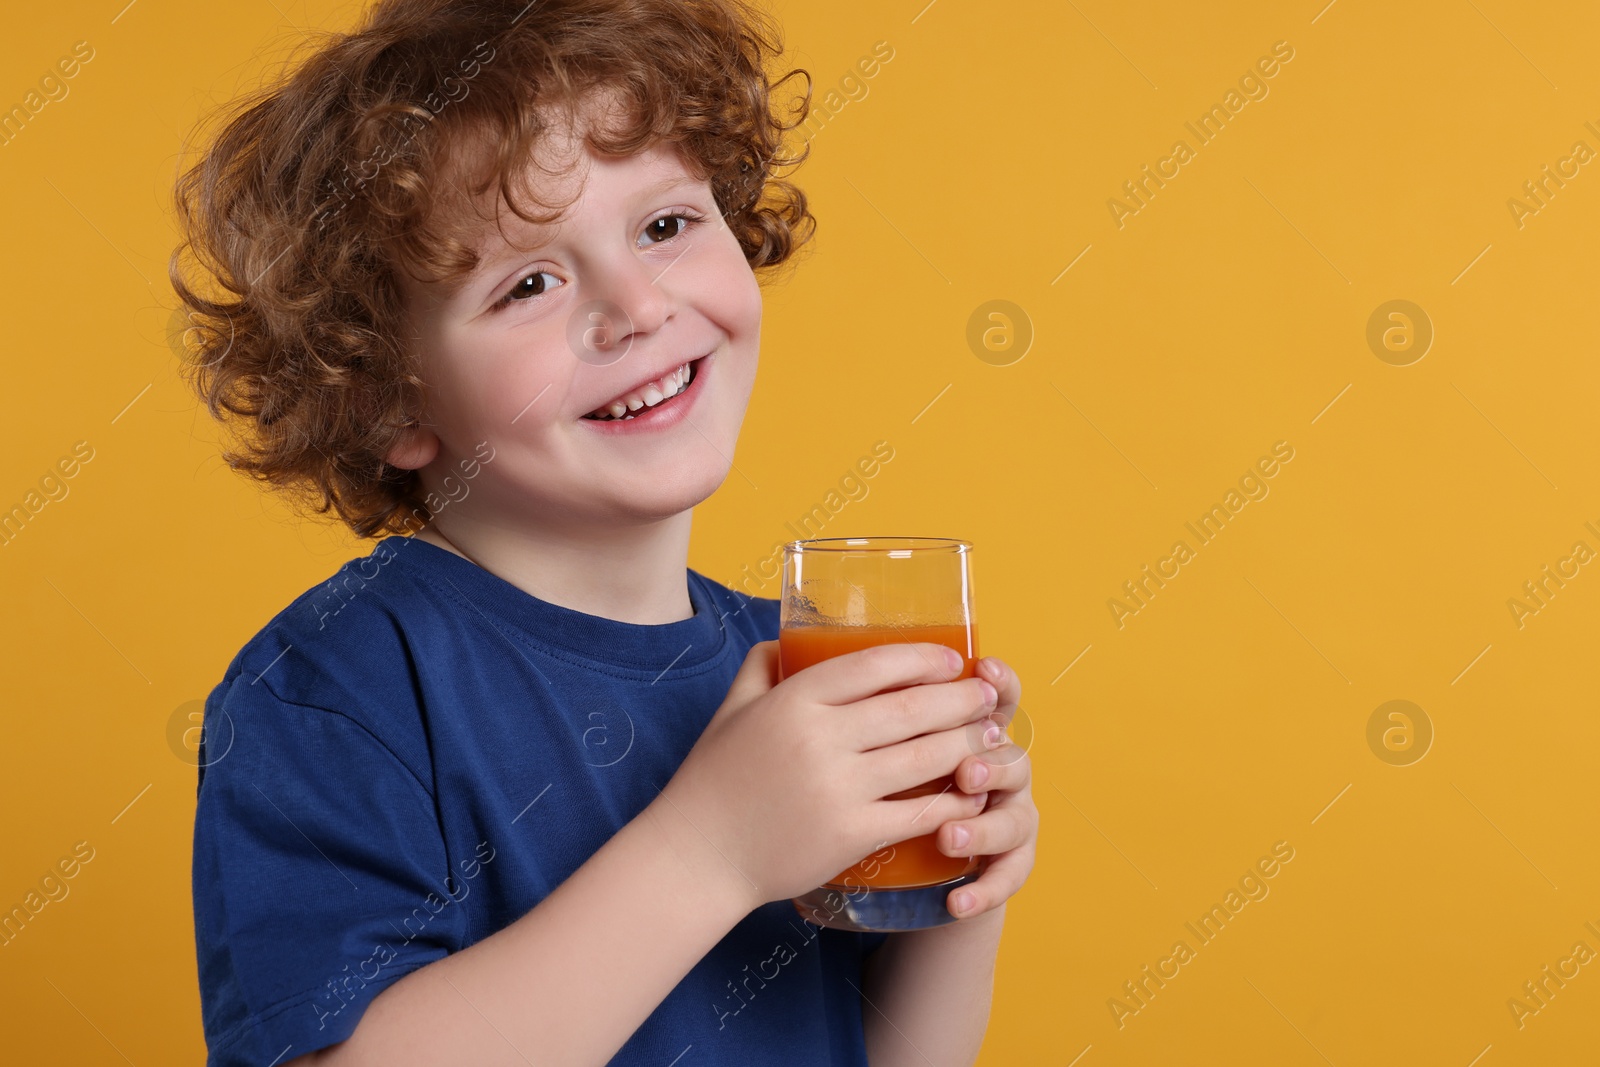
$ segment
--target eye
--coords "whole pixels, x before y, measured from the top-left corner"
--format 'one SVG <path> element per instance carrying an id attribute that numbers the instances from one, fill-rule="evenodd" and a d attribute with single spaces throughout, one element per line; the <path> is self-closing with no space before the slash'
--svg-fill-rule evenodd
<path id="1" fill-rule="evenodd" d="M 653 220 L 647 224 L 641 236 L 641 245 L 648 243 L 659 244 L 681 235 L 694 223 L 701 221 L 703 217 L 696 213 L 685 211 L 676 211 Z"/>
<path id="2" fill-rule="evenodd" d="M 499 310 L 514 301 L 524 300 L 542 295 L 546 292 L 564 283 L 551 273 L 541 271 L 530 273 L 522 278 L 495 303 L 495 310 Z M 543 279 L 553 279 L 548 283 Z"/>

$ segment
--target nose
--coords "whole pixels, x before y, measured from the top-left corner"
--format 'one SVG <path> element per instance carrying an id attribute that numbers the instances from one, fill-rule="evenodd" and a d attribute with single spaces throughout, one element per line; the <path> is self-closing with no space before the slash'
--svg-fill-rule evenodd
<path id="1" fill-rule="evenodd" d="M 590 292 L 600 302 L 609 306 L 615 319 L 598 348 L 626 351 L 635 341 L 657 332 L 673 317 L 677 304 L 669 286 L 661 281 L 677 260 L 648 259 L 635 254 L 624 254 L 605 264 Z"/>

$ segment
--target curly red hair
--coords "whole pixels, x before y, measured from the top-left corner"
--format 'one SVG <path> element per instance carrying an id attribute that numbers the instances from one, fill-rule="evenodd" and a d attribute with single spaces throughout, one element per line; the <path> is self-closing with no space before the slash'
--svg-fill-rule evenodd
<path id="1" fill-rule="evenodd" d="M 776 27 L 742 0 L 378 0 L 354 32 L 315 39 L 312 55 L 280 79 L 245 96 L 223 114 L 223 128 L 177 183 L 175 201 L 182 240 L 171 257 L 169 277 L 188 317 L 182 370 L 214 418 L 234 427 L 238 447 L 224 449 L 226 463 L 325 513 L 332 509 L 361 538 L 412 532 L 431 519 L 417 472 L 391 466 L 384 458 L 422 414 L 423 385 L 408 347 L 399 271 L 431 283 L 460 280 L 478 264 L 456 182 L 465 167 L 474 198 L 495 185 L 512 210 L 532 223 L 556 219 L 560 208 L 532 197 L 544 211 L 520 204 L 518 177 L 554 114 L 572 119 L 597 90 L 624 104 L 617 120 L 585 128 L 585 141 L 598 153 L 631 154 L 665 142 L 706 180 L 753 270 L 778 267 L 809 239 L 816 226 L 802 191 L 780 175 L 807 155 L 785 154 L 784 135 L 805 121 L 811 80 L 802 68 L 771 80 L 767 67 L 782 49 Z M 785 123 L 777 113 L 776 89 L 797 74 L 806 80 Z M 211 285 L 210 296 L 190 286 L 179 264 L 187 252 Z"/>

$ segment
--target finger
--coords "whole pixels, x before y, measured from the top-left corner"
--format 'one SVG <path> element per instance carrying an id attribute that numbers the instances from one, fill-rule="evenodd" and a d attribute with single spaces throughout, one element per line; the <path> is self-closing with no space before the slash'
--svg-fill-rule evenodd
<path id="1" fill-rule="evenodd" d="M 945 791 L 911 798 L 879 801 L 872 806 L 874 828 L 879 839 L 892 844 L 912 838 L 934 833 L 941 823 L 971 815 L 981 810 L 988 795 L 971 796 L 953 788 Z"/>
<path id="2" fill-rule="evenodd" d="M 1002 722 L 1009 724 L 1020 702 L 1021 690 L 1020 679 L 1012 668 L 1001 659 L 992 656 L 979 659 L 976 670 L 977 676 L 990 681 L 998 691 L 998 705 L 996 712 Z"/>
<path id="3" fill-rule="evenodd" d="M 946 645 L 926 642 L 892 642 L 834 656 L 792 674 L 795 686 L 810 700 L 836 706 L 853 703 L 892 688 L 954 679 L 964 670 L 964 659 Z"/>
<path id="4" fill-rule="evenodd" d="M 763 641 L 751 646 L 723 701 L 724 706 L 731 708 L 743 707 L 775 686 L 779 678 L 779 650 L 777 641 Z"/>
<path id="5" fill-rule="evenodd" d="M 1009 742 L 993 751 L 967 757 L 957 768 L 953 775 L 958 787 L 968 793 L 1017 791 L 1028 785 L 1031 780 L 1031 761 L 1020 747 Z"/>
<path id="6" fill-rule="evenodd" d="M 1003 804 L 997 795 L 995 804 L 976 816 L 947 822 L 939 827 L 935 843 L 941 852 L 952 857 L 966 857 L 976 855 L 998 855 L 1022 846 L 1032 840 L 1036 833 L 1037 813 L 1031 804 Z"/>
<path id="7" fill-rule="evenodd" d="M 882 796 L 910 789 L 951 775 L 962 761 L 973 753 L 1006 744 L 1005 736 L 987 718 L 961 726 L 922 735 L 864 753 L 866 779 L 874 789 L 883 789 Z"/>
<path id="8" fill-rule="evenodd" d="M 915 685 L 876 695 L 856 703 L 850 719 L 853 739 L 859 751 L 874 749 L 928 733 L 949 729 L 978 721 L 994 709 L 998 696 L 995 686 L 982 679 L 970 678 L 957 681 Z"/>
<path id="9" fill-rule="evenodd" d="M 947 898 L 947 908 L 959 919 L 972 918 L 1003 904 L 1021 888 L 1034 864 L 1034 848 L 1030 845 L 988 859 L 987 864 L 977 881 L 952 891 Z M 963 898 L 970 898 L 970 904 Z"/>

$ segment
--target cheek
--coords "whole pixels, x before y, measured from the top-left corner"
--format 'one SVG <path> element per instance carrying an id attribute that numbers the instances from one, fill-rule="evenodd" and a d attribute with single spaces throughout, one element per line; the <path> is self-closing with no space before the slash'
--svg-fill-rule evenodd
<path id="1" fill-rule="evenodd" d="M 752 274 L 746 270 L 746 287 L 748 294 L 748 302 L 746 306 L 747 320 L 747 328 L 750 334 L 752 346 L 756 343 L 759 335 L 763 306 L 762 294 L 758 283 Z"/>
<path id="2" fill-rule="evenodd" d="M 567 350 L 560 324 L 538 323 L 510 331 L 457 351 L 449 381 L 452 415 L 459 420 L 484 425 L 525 429 L 551 418 L 564 404 L 576 361 Z"/>
<path id="3" fill-rule="evenodd" d="M 742 261 L 737 272 L 731 272 L 725 283 L 724 294 L 723 320 L 719 324 L 728 335 L 729 377 L 735 393 L 747 402 L 754 386 L 759 359 L 762 300 L 760 288 Z"/>
<path id="4" fill-rule="evenodd" d="M 716 302 L 711 314 L 716 324 L 727 336 L 727 345 L 725 373 L 733 394 L 747 399 L 753 387 L 757 371 L 762 311 L 762 295 L 759 285 L 741 257 L 737 263 L 710 281 Z"/>
<path id="5" fill-rule="evenodd" d="M 753 344 L 759 332 L 762 309 L 762 296 L 759 284 L 732 234 L 725 231 L 705 260 L 702 277 L 698 279 L 699 290 L 704 296 L 701 305 L 707 316 L 726 332 L 735 345 Z"/>

